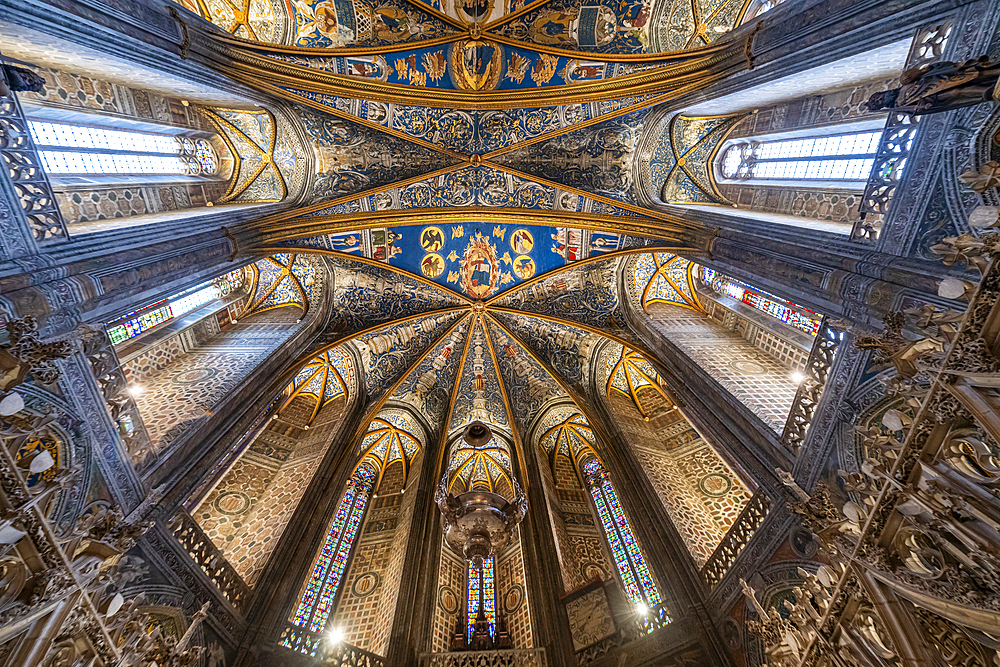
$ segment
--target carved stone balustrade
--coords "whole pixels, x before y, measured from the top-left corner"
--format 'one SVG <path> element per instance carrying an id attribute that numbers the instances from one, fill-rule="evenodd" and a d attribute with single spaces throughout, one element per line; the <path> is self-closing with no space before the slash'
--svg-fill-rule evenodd
<path id="1" fill-rule="evenodd" d="M 116 424 L 133 466 L 140 473 L 147 469 L 157 458 L 134 399 L 128 387 L 128 382 L 113 345 L 105 331 L 90 330 L 85 332 L 81 339 L 83 351 L 87 358 L 101 391 L 112 421 Z"/>
<path id="2" fill-rule="evenodd" d="M 479 651 L 436 653 L 425 653 L 420 656 L 419 667 L 547 667 L 547 662 L 544 648 L 532 649 L 508 649 L 492 651 Z"/>
<path id="3" fill-rule="evenodd" d="M 331 642 L 320 634 L 288 623 L 277 644 L 284 649 L 295 651 L 313 657 L 317 664 L 332 665 L 336 667 L 385 667 L 384 659 L 378 655 L 343 642 Z"/>
<path id="4" fill-rule="evenodd" d="M 714 588 L 723 578 L 735 561 L 741 550 L 745 547 L 765 518 L 771 506 L 770 498 L 762 490 L 758 490 L 743 509 L 709 559 L 701 569 L 701 577 L 710 590 Z"/>
<path id="5" fill-rule="evenodd" d="M 223 554 L 205 534 L 192 517 L 186 511 L 182 510 L 170 521 L 169 528 L 182 547 L 214 584 L 225 598 L 239 611 L 250 596 L 250 589 L 236 571 L 225 558 Z"/>
<path id="6" fill-rule="evenodd" d="M 896 407 L 885 412 L 881 429 L 860 432 L 867 459 L 857 471 L 840 471 L 846 498 L 822 484 L 808 493 L 790 481 L 790 507 L 813 533 L 829 563 L 814 573 L 800 570 L 800 582 L 784 612 L 762 608 L 749 587 L 743 588 L 758 617 L 747 626 L 764 640 L 770 664 L 775 667 L 803 667 L 819 660 L 858 667 L 930 664 L 989 666 L 1000 660 L 994 636 L 1000 631 L 1000 459 L 1000 262 L 1000 238 L 993 233 L 974 246 L 962 240 L 964 252 L 995 257 L 984 268 L 982 281 L 972 294 L 965 315 L 928 306 L 908 313 L 927 337 L 904 345 L 908 363 L 898 365 L 884 377 L 887 396 Z"/>
<path id="7" fill-rule="evenodd" d="M 843 334 L 829 325 L 828 320 L 824 316 L 806 364 L 805 377 L 800 383 L 790 409 L 782 435 L 782 442 L 794 452 L 797 452 L 806 440 L 808 430 L 822 395 L 829 371 L 832 365 Z"/>

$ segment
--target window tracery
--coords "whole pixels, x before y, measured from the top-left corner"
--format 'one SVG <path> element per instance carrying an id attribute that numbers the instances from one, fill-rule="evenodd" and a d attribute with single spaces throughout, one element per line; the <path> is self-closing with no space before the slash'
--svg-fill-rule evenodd
<path id="1" fill-rule="evenodd" d="M 210 143 L 204 139 L 57 122 L 32 120 L 28 123 L 45 170 L 51 174 L 144 174 L 213 175 L 218 172 L 218 159 Z"/>
<path id="2" fill-rule="evenodd" d="M 722 178 L 737 181 L 775 181 L 779 180 L 863 182 L 867 180 L 873 167 L 882 134 L 882 130 L 866 130 L 855 132 L 830 135 L 759 141 L 750 139 L 732 143 L 723 149 L 718 165 Z"/>
<path id="3" fill-rule="evenodd" d="M 323 632 L 333 610 L 335 598 L 356 536 L 373 489 L 376 473 L 363 464 L 357 468 L 349 481 L 314 567 L 292 618 L 293 623 L 312 632 Z"/>

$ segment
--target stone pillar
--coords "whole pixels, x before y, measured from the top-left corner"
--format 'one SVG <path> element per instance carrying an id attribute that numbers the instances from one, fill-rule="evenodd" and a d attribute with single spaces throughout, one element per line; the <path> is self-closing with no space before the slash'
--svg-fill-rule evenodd
<path id="1" fill-rule="evenodd" d="M 326 535 L 327 529 L 340 502 L 344 486 L 353 471 L 356 455 L 352 448 L 368 407 L 368 398 L 360 395 L 345 416 L 325 456 L 282 534 L 254 588 L 254 594 L 246 612 L 247 628 L 233 667 L 266 666 L 276 664 L 277 641 L 297 600 L 300 589 L 308 575 L 311 564 Z"/>
<path id="2" fill-rule="evenodd" d="M 415 666 L 420 653 L 430 647 L 437 590 L 437 568 L 441 544 L 440 515 L 434 502 L 434 491 L 441 474 L 441 449 L 445 447 L 439 436 L 436 448 L 425 451 L 421 464 L 419 479 L 411 491 L 416 494 L 403 569 L 398 589 L 396 607 L 385 659 L 386 665 Z"/>
<path id="3" fill-rule="evenodd" d="M 711 620 L 705 600 L 706 592 L 698 571 L 680 535 L 674 526 L 650 481 L 608 408 L 599 400 L 582 402 L 578 397 L 577 402 L 582 409 L 586 405 L 586 414 L 597 438 L 602 461 L 627 512 L 633 529 L 657 581 L 661 584 L 661 593 L 673 619 L 685 624 L 690 633 L 695 634 L 714 665 L 729 665 L 730 661 L 722 639 Z"/>
<path id="4" fill-rule="evenodd" d="M 570 667 L 576 664 L 574 649 L 564 605 L 561 599 L 558 553 L 548 514 L 548 509 L 540 467 L 549 464 L 543 459 L 539 460 L 538 449 L 529 441 L 521 441 L 526 470 L 514 470 L 515 474 L 523 480 L 528 503 L 528 511 L 520 527 L 521 543 L 527 592 L 531 612 L 532 632 L 536 645 L 545 647 L 548 664 L 554 667 Z M 514 467 L 518 468 L 518 458 L 513 458 Z"/>

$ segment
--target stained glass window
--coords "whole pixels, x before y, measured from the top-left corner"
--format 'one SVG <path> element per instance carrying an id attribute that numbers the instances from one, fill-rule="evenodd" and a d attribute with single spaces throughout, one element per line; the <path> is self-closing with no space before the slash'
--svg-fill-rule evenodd
<path id="1" fill-rule="evenodd" d="M 354 540 L 361 523 L 372 488 L 373 473 L 364 466 L 356 471 L 343 496 L 309 579 L 291 620 L 294 624 L 313 632 L 323 632 L 333 610 L 333 605 L 350 555 Z"/>
<path id="2" fill-rule="evenodd" d="M 654 607 L 662 603 L 662 598 L 619 500 L 616 492 L 601 464 L 597 459 L 591 459 L 583 465 L 584 475 L 625 591 L 634 604 L 645 604 L 650 607 Z"/>
<path id="3" fill-rule="evenodd" d="M 866 181 L 873 167 L 882 134 L 880 129 L 817 137 L 808 137 L 767 141 L 752 141 L 732 144 L 723 151 L 720 167 L 723 177 L 728 179 L 749 180 L 787 180 Z"/>
<path id="4" fill-rule="evenodd" d="M 703 268 L 703 275 L 705 282 L 711 285 L 716 291 L 748 305 L 795 328 L 815 336 L 819 330 L 821 319 L 820 315 L 799 305 L 787 301 L 708 268 Z"/>
<path id="5" fill-rule="evenodd" d="M 113 344 L 117 344 L 135 337 L 144 332 L 172 319 L 179 317 L 219 298 L 221 294 L 219 287 L 213 284 L 207 284 L 193 292 L 172 297 L 160 301 L 128 314 L 107 328 L 108 335 Z"/>
<path id="6" fill-rule="evenodd" d="M 470 640 L 475 630 L 475 623 L 481 605 L 485 617 L 489 625 L 489 632 L 491 637 L 496 637 L 496 619 L 494 573 L 494 559 L 492 556 L 484 560 L 481 566 L 475 566 L 472 562 L 468 563 L 467 631 Z"/>

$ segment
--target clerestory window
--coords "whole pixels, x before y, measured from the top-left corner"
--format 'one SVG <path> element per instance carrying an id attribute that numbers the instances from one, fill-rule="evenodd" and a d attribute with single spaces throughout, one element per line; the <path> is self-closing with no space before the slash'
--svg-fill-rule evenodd
<path id="1" fill-rule="evenodd" d="M 801 137 L 762 141 L 748 140 L 734 142 L 724 149 L 718 168 L 724 179 L 735 181 L 837 181 L 850 182 L 867 181 L 873 167 L 882 134 L 882 130 L 865 130 L 856 132 L 814 137 Z"/>
<path id="2" fill-rule="evenodd" d="M 215 175 L 219 169 L 219 161 L 209 141 L 202 139 L 163 134 L 57 122 L 31 120 L 29 127 L 44 169 L 51 175 L 113 174 L 122 175 Z"/>

